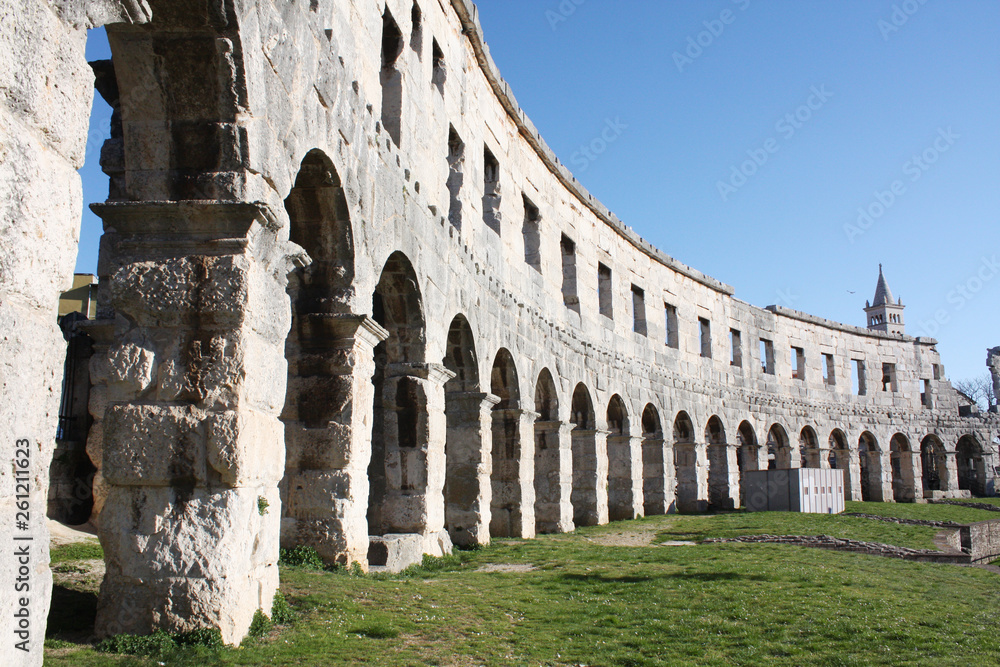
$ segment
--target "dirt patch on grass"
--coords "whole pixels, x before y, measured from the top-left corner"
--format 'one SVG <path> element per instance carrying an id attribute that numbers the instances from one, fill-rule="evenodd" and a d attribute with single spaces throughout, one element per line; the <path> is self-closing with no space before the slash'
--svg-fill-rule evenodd
<path id="1" fill-rule="evenodd" d="M 79 560 L 52 564 L 53 583 L 75 590 L 97 592 L 105 574 L 105 564 L 103 560 Z"/>
<path id="2" fill-rule="evenodd" d="M 589 538 L 588 541 L 599 546 L 624 547 L 647 547 L 652 545 L 658 531 L 656 529 L 642 530 L 636 530 L 617 530 Z"/>
<path id="3" fill-rule="evenodd" d="M 534 565 L 528 564 L 487 564 L 474 571 L 478 573 L 525 573 L 533 571 L 537 569 Z"/>

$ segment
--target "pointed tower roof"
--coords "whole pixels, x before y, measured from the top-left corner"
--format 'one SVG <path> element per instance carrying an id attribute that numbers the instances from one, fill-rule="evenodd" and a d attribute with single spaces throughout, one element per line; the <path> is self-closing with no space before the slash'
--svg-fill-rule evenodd
<path id="1" fill-rule="evenodd" d="M 880 272 L 875 295 L 872 306 L 875 307 L 886 305 L 896 305 L 894 298 L 884 276 L 881 263 L 880 265 Z"/>

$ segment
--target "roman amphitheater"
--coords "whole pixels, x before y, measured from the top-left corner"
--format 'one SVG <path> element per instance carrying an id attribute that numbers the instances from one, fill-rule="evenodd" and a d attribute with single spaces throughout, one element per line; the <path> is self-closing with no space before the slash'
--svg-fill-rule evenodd
<path id="1" fill-rule="evenodd" d="M 107 559 L 97 621 L 99 634 L 218 626 L 229 643 L 241 639 L 258 607 L 268 611 L 278 584 L 278 546 L 313 545 L 328 562 L 392 567 L 500 536 L 523 537 L 652 514 L 739 507 L 742 473 L 761 468 L 842 468 L 849 500 L 906 501 L 993 492 L 998 420 L 961 408 L 932 339 L 907 337 L 902 308 L 881 275 L 864 329 L 779 307 L 758 308 L 735 298 L 733 288 L 678 262 L 645 242 L 589 194 L 546 146 L 491 59 L 472 3 L 465 0 L 197 0 L 0 0 L 3 12 L 0 129 L 2 427 L 6 460 L 30 459 L 31 529 L 15 528 L 17 466 L 3 466 L 3 552 L 32 539 L 30 613 L 40 646 L 50 589 L 44 515 L 65 348 L 53 307 L 71 277 L 82 205 L 80 178 L 96 71 L 98 92 L 117 110 L 100 161 L 111 182 L 108 202 L 94 207 L 104 222 L 97 318 L 82 326 L 93 341 L 88 452 L 96 467 L 94 516 Z M 87 28 L 106 24 L 114 61 L 89 65 L 84 56 Z M 17 564 L 1 559 L 4 636 L 12 636 Z"/>

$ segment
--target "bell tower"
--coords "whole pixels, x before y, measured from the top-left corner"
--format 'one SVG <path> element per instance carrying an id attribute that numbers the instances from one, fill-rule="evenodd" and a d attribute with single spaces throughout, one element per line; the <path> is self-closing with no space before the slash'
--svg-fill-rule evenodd
<path id="1" fill-rule="evenodd" d="M 904 335 L 905 331 L 904 307 L 901 301 L 894 298 L 883 273 L 882 264 L 879 268 L 879 276 L 874 300 L 866 303 L 865 311 L 867 315 L 869 330 L 886 332 L 891 334 Z"/>

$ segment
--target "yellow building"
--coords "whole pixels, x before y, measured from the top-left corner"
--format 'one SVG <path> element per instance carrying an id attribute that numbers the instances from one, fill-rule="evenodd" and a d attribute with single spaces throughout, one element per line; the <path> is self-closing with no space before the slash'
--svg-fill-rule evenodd
<path id="1" fill-rule="evenodd" d="M 96 318 L 97 298 L 97 288 L 98 280 L 96 276 L 89 274 L 75 274 L 72 288 L 60 296 L 59 307 L 59 318 L 76 311 L 82 313 L 92 320 Z"/>

